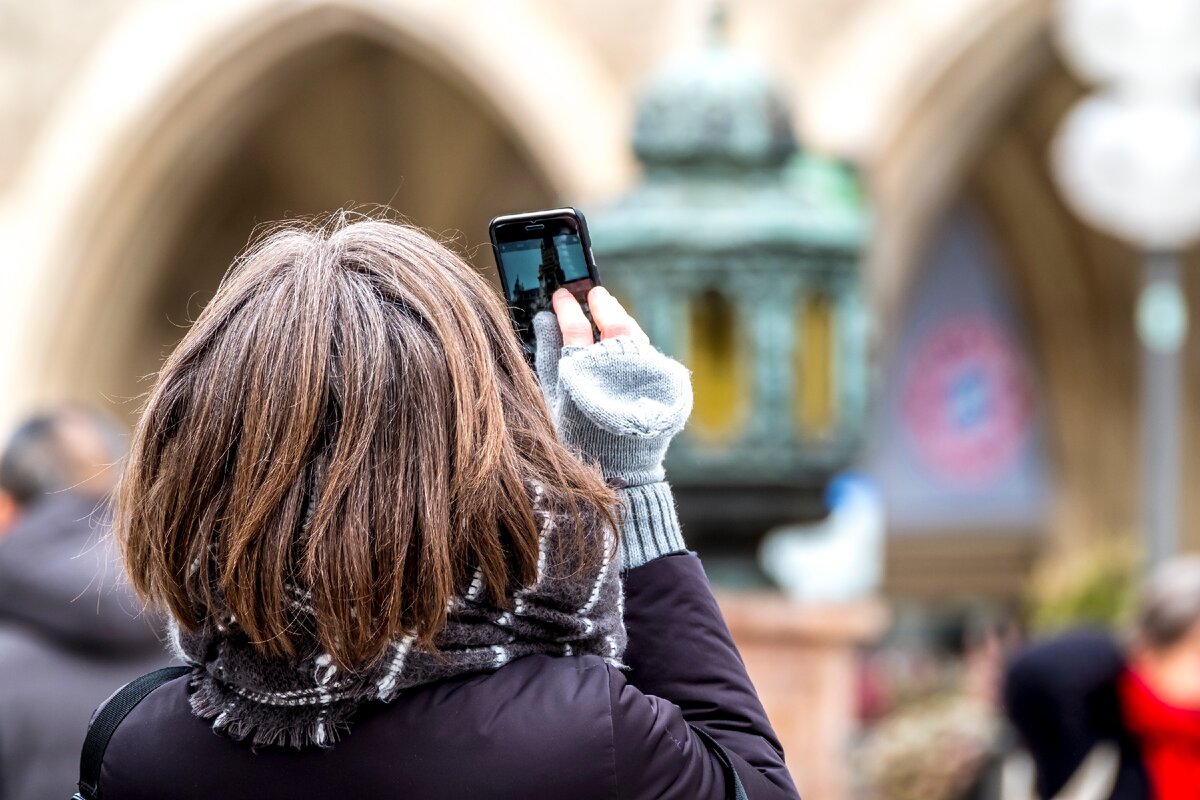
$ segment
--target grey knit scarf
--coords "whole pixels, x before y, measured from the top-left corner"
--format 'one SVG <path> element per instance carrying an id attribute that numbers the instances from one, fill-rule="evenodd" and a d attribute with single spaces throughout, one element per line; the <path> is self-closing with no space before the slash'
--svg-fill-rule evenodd
<path id="1" fill-rule="evenodd" d="M 605 557 L 600 564 L 580 566 L 563 543 L 574 536 L 574 523 L 548 508 L 546 494 L 537 486 L 531 487 L 535 516 L 541 532 L 537 581 L 513 595 L 510 610 L 485 605 L 481 577 L 477 571 L 466 592 L 450 602 L 448 623 L 437 638 L 437 654 L 420 646 L 411 635 L 391 641 L 384 659 L 370 669 L 352 674 L 340 670 L 313 639 L 295 660 L 267 660 L 255 650 L 232 617 L 217 613 L 191 633 L 172 626 L 173 643 L 178 655 L 193 667 L 190 701 L 194 714 L 211 721 L 214 730 L 255 745 L 330 746 L 348 729 L 356 710 L 366 702 L 390 702 L 407 689 L 454 676 L 497 670 L 513 659 L 532 654 L 567 656 L 593 654 L 619 667 L 626 640 L 623 618 L 623 598 L 617 559 L 610 556 L 613 532 L 606 525 L 588 533 L 605 538 Z M 290 586 L 297 615 L 313 613 L 305 590 Z M 571 534 L 557 536 L 560 525 L 570 526 Z"/>

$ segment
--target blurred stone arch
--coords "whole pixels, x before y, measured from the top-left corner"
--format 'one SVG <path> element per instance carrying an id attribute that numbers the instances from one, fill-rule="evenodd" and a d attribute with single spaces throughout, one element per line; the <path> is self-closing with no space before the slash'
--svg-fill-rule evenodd
<path id="1" fill-rule="evenodd" d="M 1048 146 L 1060 118 L 1084 90 L 1054 55 L 1050 29 L 1054 4 L 1048 0 L 968 0 L 956 6 L 957 22 L 913 32 L 873 67 L 893 76 L 864 101 L 875 110 L 858 153 L 869 174 L 880 224 L 867 272 L 881 333 L 881 361 L 896 355 L 890 350 L 939 229 L 966 200 L 982 210 L 1005 256 L 1002 279 L 1011 287 L 1043 407 L 1053 498 L 1039 533 L 1048 534 L 1037 548 L 1060 553 L 1106 537 L 1132 535 L 1137 529 L 1136 345 L 1131 321 L 1137 278 L 1136 255 L 1125 245 L 1084 226 L 1063 205 L 1049 173 Z M 976 574 L 953 561 L 955 551 L 990 573 L 1027 558 L 973 541 L 960 547 L 935 539 L 919 547 L 892 546 L 888 559 L 912 563 L 914 586 L 923 574 Z M 839 56 L 848 61 L 865 58 L 873 41 L 866 35 Z M 873 3 L 882 18 L 904 19 L 906 4 Z M 1190 426 L 1187 471 L 1195 473 L 1200 434 Z M 855 92 L 855 73 L 847 68 L 845 80 L 828 82 L 828 91 Z M 1186 514 L 1194 543 L 1200 504 L 1192 501 Z M 1193 375 L 1188 384 L 1189 408 L 1200 402 L 1200 383 Z M 1188 294 L 1200 302 L 1200 286 L 1193 280 Z"/>
<path id="2" fill-rule="evenodd" d="M 345 204 L 396 203 L 400 211 L 439 231 L 462 231 L 467 246 L 483 243 L 488 215 L 517 207 L 606 194 L 626 180 L 632 166 L 625 147 L 626 97 L 561 29 L 522 6 L 497 8 L 495 24 L 462 23 L 454 3 L 249 0 L 218 5 L 200 19 L 161 3 L 139 6 L 120 22 L 60 109 L 26 172 L 30 195 L 41 195 L 25 212 L 23 291 L 21 341 L 10 341 L 0 359 L 16 377 L 10 409 L 49 399 L 106 397 L 125 413 L 134 413 L 144 380 L 212 289 L 253 225 L 286 215 L 330 212 Z"/>

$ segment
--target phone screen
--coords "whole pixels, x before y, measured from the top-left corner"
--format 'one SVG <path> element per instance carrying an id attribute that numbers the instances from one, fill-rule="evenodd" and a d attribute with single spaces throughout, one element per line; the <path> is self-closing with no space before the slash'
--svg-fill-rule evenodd
<path id="1" fill-rule="evenodd" d="M 583 306 L 585 312 L 591 319 L 586 300 L 587 293 L 596 283 L 590 271 L 580 236 L 576 233 L 553 233 L 542 236 L 497 242 L 496 247 L 504 289 L 518 333 L 528 352 L 532 352 L 535 345 L 531 320 L 541 310 L 552 310 L 551 297 L 559 287 L 566 287 Z"/>

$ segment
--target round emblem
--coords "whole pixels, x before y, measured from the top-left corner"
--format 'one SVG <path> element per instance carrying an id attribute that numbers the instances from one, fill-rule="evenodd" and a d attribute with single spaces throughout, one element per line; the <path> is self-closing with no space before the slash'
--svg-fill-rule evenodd
<path id="1" fill-rule="evenodd" d="M 1031 391 L 1016 345 L 997 321 L 981 315 L 950 320 L 938 326 L 919 342 L 903 383 L 902 415 L 908 434 L 922 462 L 939 477 L 953 483 L 980 484 L 997 477 L 1013 464 L 1031 431 Z"/>

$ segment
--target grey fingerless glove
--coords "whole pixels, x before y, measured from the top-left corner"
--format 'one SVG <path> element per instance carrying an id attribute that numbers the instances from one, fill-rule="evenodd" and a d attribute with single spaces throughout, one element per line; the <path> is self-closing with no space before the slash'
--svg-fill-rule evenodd
<path id="1" fill-rule="evenodd" d="M 626 337 L 617 337 L 586 346 L 563 346 L 556 317 L 546 311 L 535 316 L 534 327 L 537 340 L 536 371 L 561 441 L 598 462 L 606 478 L 619 485 L 638 486 L 664 480 L 663 460 L 671 439 L 683 429 L 692 408 L 692 391 L 688 369 L 651 346 Z"/>
<path id="2" fill-rule="evenodd" d="M 536 370 L 561 442 L 599 464 L 604 475 L 618 490 L 624 506 L 622 547 L 626 570 L 663 554 L 685 550 L 669 485 L 664 480 L 663 459 L 672 438 L 683 429 L 692 408 L 692 389 L 687 368 L 648 345 L 627 337 L 617 337 L 586 346 L 563 346 L 556 316 L 545 311 L 534 317 L 533 326 L 537 339 Z"/>

